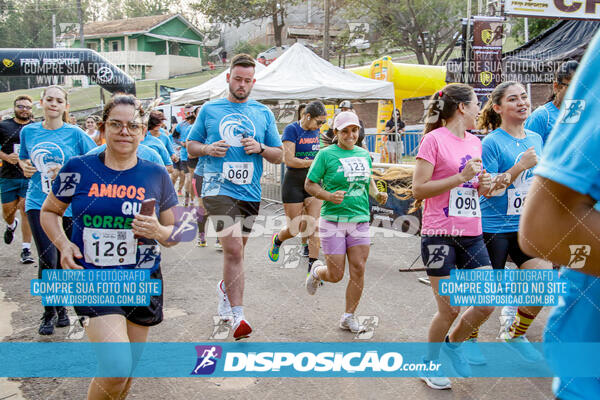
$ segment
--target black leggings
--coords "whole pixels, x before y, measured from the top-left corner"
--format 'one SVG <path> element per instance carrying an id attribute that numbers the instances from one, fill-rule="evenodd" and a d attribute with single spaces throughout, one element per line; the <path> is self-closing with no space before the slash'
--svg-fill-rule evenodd
<path id="1" fill-rule="evenodd" d="M 504 269 L 509 255 L 513 261 L 519 268 L 525 262 L 532 259 L 521 250 L 518 241 L 518 232 L 498 233 L 485 233 L 484 231 L 483 235 L 493 269 Z"/>
<path id="2" fill-rule="evenodd" d="M 42 271 L 48 269 L 60 269 L 60 254 L 43 229 L 40 220 L 40 210 L 30 210 L 26 212 L 29 223 L 38 254 L 38 261 L 39 265 L 38 270 L 38 279 L 42 279 Z M 63 217 L 62 220 L 64 230 L 68 238 L 71 239 L 72 227 L 72 217 Z M 50 312 L 54 311 L 54 307 L 46 305 L 45 310 Z M 60 306 L 55 309 L 61 308 Z"/>

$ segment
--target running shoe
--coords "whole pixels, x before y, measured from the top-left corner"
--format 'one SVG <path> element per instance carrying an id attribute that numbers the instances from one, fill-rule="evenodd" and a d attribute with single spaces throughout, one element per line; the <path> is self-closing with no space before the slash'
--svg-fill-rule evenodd
<path id="1" fill-rule="evenodd" d="M 516 346 L 509 346 L 509 348 L 517 353 L 524 361 L 533 363 L 543 360 L 542 354 L 538 351 L 535 348 L 529 341 L 525 335 L 514 337 L 511 336 L 510 332 L 508 330 L 501 332 L 500 339 L 504 342 L 510 344 L 516 344 Z"/>
<path id="2" fill-rule="evenodd" d="M 38 332 L 41 335 L 52 335 L 54 332 L 54 327 L 57 320 L 56 314 L 54 310 L 51 312 L 47 312 L 45 311 L 41 319 L 42 323 L 40 325 Z"/>
<path id="3" fill-rule="evenodd" d="M 317 259 L 313 264 L 312 270 L 308 273 L 305 282 L 305 286 L 307 291 L 310 295 L 314 295 L 321 282 L 316 273 L 317 268 L 323 265 L 321 261 Z"/>
<path id="4" fill-rule="evenodd" d="M 248 338 L 252 332 L 252 329 L 249 323 L 243 318 L 234 319 L 233 330 L 233 336 L 236 341 L 242 339 Z"/>
<path id="5" fill-rule="evenodd" d="M 223 251 L 223 247 L 218 239 L 215 244 L 215 248 L 217 251 L 221 251 L 221 252 Z"/>
<path id="6" fill-rule="evenodd" d="M 31 254 L 31 253 L 30 249 L 26 248 L 23 248 L 21 254 L 20 253 L 21 263 L 24 264 L 29 264 L 34 263 L 34 260 Z"/>
<path id="7" fill-rule="evenodd" d="M 14 237 L 14 233 L 16 230 L 19 224 L 19 222 L 18 218 L 15 218 L 15 224 L 14 228 L 11 228 L 7 225 L 6 229 L 4 233 L 4 240 L 5 244 L 9 244 L 13 241 Z"/>
<path id="8" fill-rule="evenodd" d="M 58 308 L 57 315 L 57 320 L 55 326 L 58 327 L 65 327 L 70 325 L 70 322 L 66 307 L 59 307 L 61 308 L 56 307 Z"/>
<path id="9" fill-rule="evenodd" d="M 218 314 L 222 321 L 231 321 L 233 318 L 233 312 L 227 295 L 224 289 L 224 281 L 222 280 L 217 284 L 218 306 Z"/>
<path id="10" fill-rule="evenodd" d="M 303 244 L 302 247 L 303 247 L 302 256 L 305 257 L 309 257 L 309 248 L 307 244 Z"/>
<path id="11" fill-rule="evenodd" d="M 197 241 L 197 246 L 200 247 L 207 247 L 207 243 L 206 240 L 201 237 L 199 237 Z"/>
<path id="12" fill-rule="evenodd" d="M 268 256 L 271 261 L 273 262 L 277 262 L 279 258 L 279 256 L 280 246 L 276 245 L 275 242 L 275 238 L 277 237 L 277 233 L 272 236 L 272 244 L 268 252 Z"/>
<path id="13" fill-rule="evenodd" d="M 462 350 L 462 346 L 445 342 L 442 347 L 446 354 L 450 360 L 455 371 L 458 375 L 464 377 L 468 377 L 472 376 L 472 370 Z"/>
<path id="14" fill-rule="evenodd" d="M 465 341 L 463 345 L 464 354 L 467 361 L 470 365 L 485 365 L 487 361 L 481 351 L 476 338 L 472 338 Z"/>
<path id="15" fill-rule="evenodd" d="M 419 378 L 424 381 L 430 388 L 438 390 L 451 389 L 451 384 L 450 380 L 446 377 L 435 377 L 431 376 L 427 377 L 423 376 Z"/>
<path id="16" fill-rule="evenodd" d="M 501 310 L 501 323 L 503 327 L 510 327 L 514 321 L 515 320 L 518 308 L 517 306 L 504 306 Z"/>
<path id="17" fill-rule="evenodd" d="M 352 333 L 356 333 L 365 332 L 366 328 L 358 322 L 358 321 L 354 315 L 354 314 L 345 317 L 342 315 L 339 326 L 342 329 L 351 331 Z"/>

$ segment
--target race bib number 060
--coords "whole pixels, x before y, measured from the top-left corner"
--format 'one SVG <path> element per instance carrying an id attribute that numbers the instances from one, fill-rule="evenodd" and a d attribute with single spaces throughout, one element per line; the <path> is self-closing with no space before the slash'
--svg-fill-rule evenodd
<path id="1" fill-rule="evenodd" d="M 479 202 L 479 196 L 477 190 L 473 188 L 458 187 L 453 189 L 450 191 L 449 210 L 449 216 L 462 217 L 481 217 L 481 214 Z"/>
<path id="2" fill-rule="evenodd" d="M 84 228 L 83 234 L 84 252 L 85 262 L 100 266 L 116 266 L 132 264 L 136 264 L 136 258 L 137 244 L 132 230 L 116 229 L 102 229 Z"/>
<path id="3" fill-rule="evenodd" d="M 250 184 L 252 181 L 254 169 L 254 164 L 250 162 L 224 162 L 223 165 L 223 177 L 228 180 L 237 185 L 243 185 Z"/>
<path id="4" fill-rule="evenodd" d="M 368 162 L 365 158 L 359 157 L 348 157 L 346 158 L 341 158 L 340 161 L 342 165 L 344 171 L 344 175 L 346 178 L 353 177 L 370 177 L 370 171 Z"/>

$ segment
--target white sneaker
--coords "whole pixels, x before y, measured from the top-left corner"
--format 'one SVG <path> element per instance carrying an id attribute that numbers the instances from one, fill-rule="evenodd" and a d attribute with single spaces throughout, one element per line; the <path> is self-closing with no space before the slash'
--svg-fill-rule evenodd
<path id="1" fill-rule="evenodd" d="M 451 389 L 451 384 L 450 380 L 446 377 L 420 377 L 420 379 L 424 381 L 430 388 L 438 390 Z"/>
<path id="2" fill-rule="evenodd" d="M 353 313 L 352 315 L 345 317 L 345 319 L 343 315 L 340 321 L 340 325 L 339 325 L 341 329 L 349 330 L 353 333 L 358 333 L 367 331 L 365 327 L 359 323 Z"/>
<path id="3" fill-rule="evenodd" d="M 217 284 L 218 306 L 218 314 L 221 318 L 222 321 L 229 321 L 233 320 L 233 314 L 230 302 L 226 293 L 223 289 L 224 287 L 224 281 L 222 280 Z"/>
<path id="4" fill-rule="evenodd" d="M 215 244 L 215 250 L 219 251 L 223 251 L 223 247 L 219 241 L 218 240 Z"/>
<path id="5" fill-rule="evenodd" d="M 514 337 L 511 336 L 510 331 L 504 331 L 500 336 L 501 340 L 506 343 L 510 344 L 509 348 L 517 353 L 524 361 L 532 363 L 539 362 L 544 359 L 543 355 L 531 344 L 525 335 Z"/>
<path id="6" fill-rule="evenodd" d="M 233 336 L 236 341 L 242 339 L 248 338 L 252 332 L 252 329 L 249 323 L 243 317 L 234 319 L 233 328 Z"/>
<path id="7" fill-rule="evenodd" d="M 310 295 L 314 295 L 321 282 L 316 273 L 317 269 L 324 265 L 320 260 L 316 260 L 313 264 L 311 271 L 307 275 L 305 282 L 305 286 L 307 291 Z"/>

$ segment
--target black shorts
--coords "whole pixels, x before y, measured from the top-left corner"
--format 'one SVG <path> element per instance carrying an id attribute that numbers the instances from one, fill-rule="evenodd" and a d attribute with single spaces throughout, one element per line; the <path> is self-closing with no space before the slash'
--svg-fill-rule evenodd
<path id="1" fill-rule="evenodd" d="M 123 315 L 129 321 L 142 326 L 153 326 L 159 324 L 163 319 L 163 302 L 164 284 L 160 268 L 150 275 L 151 279 L 158 279 L 162 282 L 163 292 L 158 296 L 150 296 L 150 305 L 146 306 L 74 306 L 75 311 L 78 316 L 87 316 L 91 318 L 112 314 Z"/>
<path id="2" fill-rule="evenodd" d="M 282 202 L 286 204 L 289 203 L 303 203 L 305 199 L 312 196 L 304 190 L 304 183 L 309 169 L 287 169 L 282 184 Z"/>
<path id="3" fill-rule="evenodd" d="M 187 161 L 181 160 L 179 161 L 178 161 L 176 169 L 185 173 L 189 172 L 187 166 Z"/>
<path id="4" fill-rule="evenodd" d="M 201 197 L 202 195 L 203 176 L 202 176 L 195 174 L 193 176 L 193 181 L 195 193 L 196 198 L 197 197 Z"/>
<path id="5" fill-rule="evenodd" d="M 199 158 L 195 157 L 197 158 L 188 158 L 187 163 L 188 170 L 191 169 L 193 173 L 198 163 Z"/>
<path id="6" fill-rule="evenodd" d="M 485 233 L 484 231 L 483 235 L 490 259 L 492 267 L 495 269 L 504 269 L 509 255 L 514 263 L 519 267 L 525 262 L 534 258 L 525 254 L 520 248 L 518 242 L 518 232 L 498 233 Z"/>
<path id="7" fill-rule="evenodd" d="M 253 225 L 257 215 L 259 214 L 260 202 L 251 202 L 235 199 L 231 197 L 222 195 L 203 197 L 203 203 L 206 210 L 213 220 L 214 225 L 218 232 L 233 225 L 238 222 L 242 222 L 242 229 L 243 233 L 249 234 L 252 230 Z"/>
<path id="8" fill-rule="evenodd" d="M 490 261 L 483 237 L 483 235 L 477 236 L 422 236 L 421 243 L 421 253 L 424 265 L 427 269 L 428 276 L 450 276 L 451 269 L 473 269 L 490 266 Z"/>

